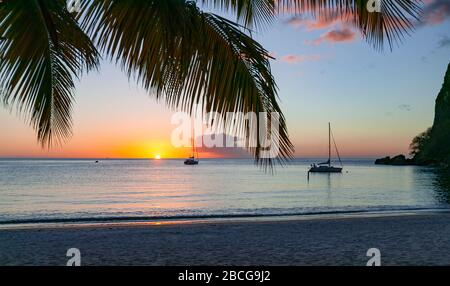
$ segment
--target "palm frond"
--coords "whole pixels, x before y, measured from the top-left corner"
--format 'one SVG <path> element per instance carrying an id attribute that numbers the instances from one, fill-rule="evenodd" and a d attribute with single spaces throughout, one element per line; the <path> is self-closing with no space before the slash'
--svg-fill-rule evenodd
<path id="1" fill-rule="evenodd" d="M 106 1 L 94 0 L 83 3 L 81 17 L 83 27 L 102 51 L 109 55 L 113 61 L 118 63 L 130 78 L 135 78 L 145 89 L 154 91 L 157 98 L 164 98 L 170 106 L 193 112 L 196 104 L 201 104 L 204 112 L 214 111 L 223 114 L 230 112 L 278 112 L 281 116 L 279 133 L 274 135 L 279 143 L 280 154 L 277 159 L 281 161 L 292 156 L 293 147 L 288 137 L 285 121 L 277 101 L 277 90 L 270 68 L 267 51 L 253 39 L 242 31 L 239 25 L 219 16 L 200 11 L 193 2 L 177 0 L 157 1 L 122 0 Z M 228 126 L 228 130 L 235 135 L 243 135 L 250 140 L 255 140 L 255 136 L 241 119 Z M 250 148 L 256 160 L 265 166 L 272 166 L 272 158 L 260 158 L 261 147 Z M 271 118 L 269 114 L 263 121 L 270 122 Z M 264 123 L 259 121 L 255 123 L 258 127 Z"/>
<path id="2" fill-rule="evenodd" d="M 71 110 L 73 99 L 74 83 L 73 79 L 79 76 L 83 70 L 89 70 L 96 67 L 98 63 L 98 53 L 89 39 L 78 26 L 73 16 L 65 9 L 65 0 L 48 1 L 44 0 L 23 0 L 19 1 L 8 1 L 0 7 L 0 56 L 1 100 L 10 107 L 15 106 L 19 112 L 26 115 L 32 125 L 37 131 L 38 140 L 45 146 L 51 146 L 55 138 L 59 143 L 71 135 Z"/>
<path id="3" fill-rule="evenodd" d="M 383 50 L 386 41 L 391 50 L 395 44 L 402 42 L 405 36 L 410 35 L 413 30 L 416 23 L 420 22 L 422 13 L 421 0 L 381 0 L 381 13 L 369 12 L 367 8 L 367 4 L 371 0 L 202 0 L 202 4 L 207 7 L 211 7 L 235 14 L 238 20 L 243 23 L 246 27 L 252 28 L 255 24 L 256 28 L 270 24 L 276 15 L 291 15 L 295 14 L 300 15 L 312 15 L 313 17 L 326 19 L 339 18 L 351 24 L 356 28 L 360 30 L 366 41 L 378 50 Z"/>
<path id="4" fill-rule="evenodd" d="M 386 39 L 389 47 L 391 49 L 413 31 L 415 24 L 419 22 L 422 14 L 421 0 L 381 0 L 381 12 L 370 12 L 367 8 L 367 3 L 371 0 L 278 0 L 276 10 L 282 14 L 310 14 L 317 18 L 339 18 L 351 24 L 361 31 L 362 35 L 375 49 L 380 50 L 384 48 Z"/>
<path id="5" fill-rule="evenodd" d="M 201 4 L 206 7 L 209 7 L 223 11 L 231 13 L 236 16 L 237 21 L 242 24 L 246 27 L 250 29 L 258 29 L 272 23 L 275 18 L 276 11 L 275 8 L 275 2 L 277 1 L 271 0 L 201 0 Z"/>

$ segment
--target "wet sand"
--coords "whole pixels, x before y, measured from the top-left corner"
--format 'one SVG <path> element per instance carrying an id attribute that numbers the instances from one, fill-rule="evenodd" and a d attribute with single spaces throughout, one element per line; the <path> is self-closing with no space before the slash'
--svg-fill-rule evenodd
<path id="1" fill-rule="evenodd" d="M 265 221 L 261 220 L 209 222 L 171 223 L 158 225 L 153 223 L 54 227 L 38 227 L 0 230 L 0 265 L 65 265 L 68 259 L 65 254 L 69 248 L 78 248 L 81 252 L 81 265 L 287 265 L 365 265 L 368 259 L 366 253 L 369 248 L 377 248 L 381 250 L 381 265 L 450 265 L 450 212 L 417 212 L 419 213 L 309 218 Z"/>

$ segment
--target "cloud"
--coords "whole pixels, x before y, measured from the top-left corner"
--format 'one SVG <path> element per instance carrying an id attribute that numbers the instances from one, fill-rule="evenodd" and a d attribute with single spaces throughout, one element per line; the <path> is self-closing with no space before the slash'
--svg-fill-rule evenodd
<path id="1" fill-rule="evenodd" d="M 344 27 L 345 28 L 335 29 L 327 32 L 323 34 L 318 38 L 312 41 L 308 41 L 305 43 L 313 45 L 317 45 L 321 44 L 325 42 L 334 43 L 339 43 L 352 42 L 354 41 L 356 37 L 356 33 L 352 30 L 350 28 Z"/>
<path id="2" fill-rule="evenodd" d="M 286 23 L 295 28 L 304 28 L 308 31 L 325 29 L 333 26 L 340 21 L 340 20 L 336 18 L 332 19 L 333 18 L 323 19 L 306 19 L 302 17 L 298 16 L 294 17 L 293 17 L 287 21 L 288 22 Z"/>
<path id="3" fill-rule="evenodd" d="M 412 109 L 410 105 L 406 104 L 401 104 L 397 106 L 398 108 L 399 109 L 403 111 L 411 111 Z"/>
<path id="4" fill-rule="evenodd" d="M 324 10 L 322 14 L 316 18 L 309 18 L 302 16 L 296 16 L 292 17 L 286 21 L 287 24 L 295 28 L 303 28 L 307 31 L 319 30 L 323 29 L 332 28 L 338 25 L 349 28 L 352 27 L 353 23 L 358 20 L 358 16 L 350 11 L 343 14 L 339 13 L 335 8 L 329 8 L 331 9 Z M 450 0 L 422 0 L 424 4 L 422 8 L 423 10 L 421 22 L 415 23 L 417 26 L 432 25 L 438 25 L 450 19 Z M 403 18 L 397 18 L 394 25 L 399 26 L 403 26 L 407 29 L 408 25 Z M 312 11 L 306 10 L 307 13 Z M 410 19 L 414 22 L 416 20 Z"/>
<path id="5" fill-rule="evenodd" d="M 353 24 L 356 15 L 349 11 L 343 14 L 338 12 L 334 7 L 330 9 L 326 10 L 321 15 L 316 18 L 306 18 L 302 16 L 295 16 L 286 21 L 287 24 L 295 28 L 302 28 L 307 31 L 323 30 L 327 29 L 328 31 L 315 40 L 309 41 L 305 41 L 306 44 L 314 45 L 318 45 L 324 42 L 336 43 L 351 42 L 355 40 L 356 34 L 353 29 Z"/>
<path id="6" fill-rule="evenodd" d="M 434 25 L 439 24 L 449 19 L 450 19 L 450 1 L 448 0 L 427 0 L 426 2 L 425 0 L 425 5 L 423 15 L 423 19 L 424 19 L 422 24 L 430 25 Z"/>
<path id="7" fill-rule="evenodd" d="M 327 9 L 323 9 L 320 14 L 318 14 L 314 17 L 315 16 L 306 17 L 302 15 L 297 15 L 292 17 L 286 21 L 287 24 L 295 28 L 304 28 L 308 31 L 316 30 L 320 30 L 332 27 L 336 25 L 342 25 L 349 26 L 353 24 L 357 18 L 357 15 L 350 11 L 346 12 L 342 12 L 335 8 L 331 8 Z"/>
<path id="8" fill-rule="evenodd" d="M 296 64 L 301 62 L 310 61 L 317 61 L 321 59 L 320 55 L 297 55 L 289 54 L 291 55 L 286 55 L 281 58 L 281 61 L 290 64 Z"/>
<path id="9" fill-rule="evenodd" d="M 293 28 L 298 28 L 303 26 L 306 20 L 302 19 L 304 18 L 299 16 L 295 16 L 293 17 L 292 17 L 288 20 L 285 22 L 289 25 L 295 27 Z"/>
<path id="10" fill-rule="evenodd" d="M 446 48 L 450 47 L 450 37 L 448 36 L 442 36 L 438 42 L 438 48 Z"/>

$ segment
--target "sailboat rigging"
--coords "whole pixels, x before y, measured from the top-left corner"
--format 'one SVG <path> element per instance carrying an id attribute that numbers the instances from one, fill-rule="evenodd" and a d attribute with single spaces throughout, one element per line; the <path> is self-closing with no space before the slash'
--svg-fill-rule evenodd
<path id="1" fill-rule="evenodd" d="M 194 129 L 192 132 L 192 143 L 191 141 L 192 147 L 192 156 L 185 160 L 184 163 L 186 165 L 198 165 L 199 161 L 195 159 L 196 153 L 195 145 L 194 134 Z M 197 159 L 198 157 L 198 152 L 197 154 Z"/>
<path id="2" fill-rule="evenodd" d="M 308 172 L 312 172 L 331 173 L 341 173 L 343 168 L 342 163 L 336 143 L 334 139 L 334 137 L 331 130 L 331 124 L 329 123 L 329 132 L 328 153 L 328 160 L 325 162 L 320 163 L 316 164 L 312 164 Z M 333 139 L 334 146 L 340 163 L 341 167 L 335 167 L 331 165 L 331 139 Z"/>

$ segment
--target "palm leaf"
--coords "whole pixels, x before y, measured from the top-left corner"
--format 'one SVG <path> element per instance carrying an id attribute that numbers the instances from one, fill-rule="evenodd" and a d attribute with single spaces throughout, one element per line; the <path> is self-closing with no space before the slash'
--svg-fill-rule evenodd
<path id="1" fill-rule="evenodd" d="M 353 25 L 353 26 L 361 31 L 362 35 L 366 40 L 370 44 L 377 50 L 382 50 L 387 42 L 391 51 L 395 44 L 402 42 L 405 36 L 410 35 L 414 28 L 415 23 L 419 22 L 422 13 L 421 0 L 381 0 L 381 12 L 369 12 L 367 8 L 367 4 L 370 0 L 319 0 L 315 1 L 311 0 L 278 0 L 277 10 L 281 13 L 293 13 L 295 14 L 308 13 L 317 18 L 322 18 L 326 19 L 333 18 L 338 18 Z"/>
<path id="2" fill-rule="evenodd" d="M 351 24 L 360 31 L 369 44 L 373 45 L 375 49 L 382 50 L 387 42 L 388 46 L 392 50 L 393 46 L 403 41 L 404 37 L 411 34 L 414 29 L 414 25 L 419 22 L 422 12 L 420 0 L 381 0 L 381 12 L 369 12 L 367 8 L 367 4 L 370 0 L 323 0 L 319 1 L 301 0 L 280 0 L 278 9 L 285 11 L 292 10 L 297 13 L 304 11 L 309 11 L 313 16 L 327 18 L 332 17 L 339 18 Z"/>
<path id="3" fill-rule="evenodd" d="M 275 17 L 276 11 L 276 1 L 270 0 L 201 0 L 201 4 L 206 7 L 210 7 L 216 9 L 231 13 L 236 15 L 236 20 L 241 23 L 246 27 L 250 29 L 265 27 L 269 24 L 271 24 Z"/>
<path id="4" fill-rule="evenodd" d="M 326 19 L 335 18 L 340 18 L 345 21 L 351 23 L 356 28 L 360 30 L 367 42 L 379 50 L 383 49 L 387 40 L 388 46 L 392 49 L 394 45 L 399 43 L 414 30 L 414 25 L 419 22 L 422 14 L 421 0 L 381 0 L 381 13 L 370 13 L 367 9 L 367 4 L 370 0 L 256 0 L 202 0 L 202 4 L 236 14 L 238 20 L 247 27 L 252 28 L 254 24 L 261 26 L 271 23 L 276 15 L 292 15 L 309 14 L 316 18 L 322 18 Z"/>
<path id="5" fill-rule="evenodd" d="M 99 49 L 109 55 L 113 61 L 118 63 L 130 78 L 135 78 L 145 88 L 153 91 L 157 98 L 164 98 L 169 105 L 193 113 L 196 104 L 201 104 L 203 112 L 215 111 L 224 114 L 228 112 L 269 112 L 266 117 L 255 122 L 246 123 L 241 120 L 230 122 L 226 128 L 234 135 L 242 135 L 251 142 L 265 143 L 256 139 L 257 136 L 249 126 L 253 124 L 256 129 L 264 124 L 269 124 L 273 119 L 269 113 L 276 112 L 281 113 L 279 133 L 272 135 L 279 144 L 280 153 L 276 160 L 281 162 L 292 156 L 293 147 L 288 137 L 285 120 L 278 105 L 276 87 L 270 68 L 267 51 L 243 31 L 239 25 L 216 15 L 200 11 L 193 2 L 178 0 L 156 1 L 122 0 L 106 1 L 94 0 L 83 3 L 81 16 L 82 26 L 98 45 Z M 261 146 L 249 146 L 256 160 L 265 166 L 272 166 L 272 158 L 261 158 Z"/>
<path id="6" fill-rule="evenodd" d="M 65 10 L 65 1 L 29 0 L 8 1 L 0 7 L 0 35 L 2 39 L 0 43 L 0 59 L 1 97 L 4 103 L 11 107 L 15 106 L 21 114 L 25 114 L 32 125 L 37 131 L 38 140 L 45 146 L 50 147 L 55 139 L 59 143 L 71 134 L 71 109 L 73 100 L 74 78 L 78 77 L 83 71 L 96 67 L 98 63 L 98 53 L 89 39 L 78 26 L 73 16 Z"/>

